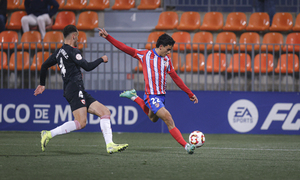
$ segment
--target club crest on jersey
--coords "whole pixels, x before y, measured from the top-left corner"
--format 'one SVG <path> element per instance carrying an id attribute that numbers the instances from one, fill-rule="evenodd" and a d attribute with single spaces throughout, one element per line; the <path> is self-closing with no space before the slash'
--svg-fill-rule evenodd
<path id="1" fill-rule="evenodd" d="M 169 66 L 169 62 L 165 62 L 164 65 L 164 66 L 168 67 Z"/>
<path id="2" fill-rule="evenodd" d="M 76 54 L 76 58 L 77 60 L 81 60 L 82 58 L 81 54 Z"/>
<path id="3" fill-rule="evenodd" d="M 161 105 L 158 103 L 156 103 L 155 106 L 157 108 Z"/>
<path id="4" fill-rule="evenodd" d="M 81 100 L 82 104 L 86 105 L 85 104 L 85 100 L 83 99 Z"/>

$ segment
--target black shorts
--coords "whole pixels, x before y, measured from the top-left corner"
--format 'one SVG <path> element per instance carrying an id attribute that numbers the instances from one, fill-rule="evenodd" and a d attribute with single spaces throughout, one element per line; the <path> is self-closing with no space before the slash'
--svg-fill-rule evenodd
<path id="1" fill-rule="evenodd" d="M 69 82 L 65 88 L 64 92 L 64 96 L 69 103 L 71 107 L 72 112 L 77 109 L 81 108 L 82 107 L 87 107 L 87 110 L 91 104 L 95 101 L 96 101 L 93 97 L 84 90 L 83 84 L 75 82 Z"/>

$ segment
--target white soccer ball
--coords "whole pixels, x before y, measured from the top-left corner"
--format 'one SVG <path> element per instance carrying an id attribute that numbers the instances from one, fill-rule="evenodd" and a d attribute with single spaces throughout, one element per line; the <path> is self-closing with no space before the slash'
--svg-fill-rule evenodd
<path id="1" fill-rule="evenodd" d="M 205 136 L 201 131 L 195 130 L 197 131 L 193 131 L 189 136 L 189 143 L 194 145 L 198 148 L 202 146 L 203 146 L 203 145 L 205 141 Z"/>

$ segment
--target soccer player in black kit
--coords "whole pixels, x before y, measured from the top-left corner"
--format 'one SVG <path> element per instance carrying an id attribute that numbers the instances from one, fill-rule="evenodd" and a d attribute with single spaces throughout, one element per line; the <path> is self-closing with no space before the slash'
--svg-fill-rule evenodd
<path id="1" fill-rule="evenodd" d="M 108 108 L 96 100 L 89 94 L 85 91 L 80 68 L 82 68 L 87 71 L 90 71 L 96 68 L 102 62 L 106 63 L 108 59 L 106 55 L 99 58 L 92 62 L 88 62 L 82 57 L 81 52 L 77 49 L 78 33 L 76 26 L 72 25 L 68 25 L 63 29 L 64 43 L 62 47 L 54 52 L 42 65 L 40 77 L 40 83 L 34 92 L 35 96 L 42 93 L 45 89 L 45 84 L 47 69 L 52 66 L 58 64 L 64 83 L 64 96 L 69 103 L 74 117 L 74 121 L 69 121 L 49 131 L 45 130 L 41 131 L 41 147 L 43 152 L 47 144 L 54 136 L 68 133 L 73 131 L 82 129 L 86 126 L 87 116 L 87 112 L 96 115 L 100 118 L 100 125 L 106 144 L 107 152 L 111 154 L 125 150 L 128 146 L 128 144 L 115 144 L 112 139 L 112 133 L 110 117 L 111 114 Z"/>

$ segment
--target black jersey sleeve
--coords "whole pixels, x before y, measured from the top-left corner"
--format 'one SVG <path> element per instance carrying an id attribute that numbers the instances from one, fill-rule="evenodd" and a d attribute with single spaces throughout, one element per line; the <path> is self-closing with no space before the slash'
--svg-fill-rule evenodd
<path id="1" fill-rule="evenodd" d="M 91 62 L 87 62 L 87 60 L 83 58 L 79 50 L 75 50 L 72 54 L 74 57 L 72 58 L 76 64 L 77 64 L 81 67 L 86 71 L 90 71 L 96 68 L 99 64 L 103 62 L 103 59 L 101 58 L 96 59 L 96 60 Z"/>
<path id="2" fill-rule="evenodd" d="M 55 56 L 56 53 L 54 53 L 42 64 L 41 68 L 40 79 L 40 85 L 45 86 L 46 75 L 47 73 L 48 68 L 56 64 L 57 64 L 57 62 Z"/>

